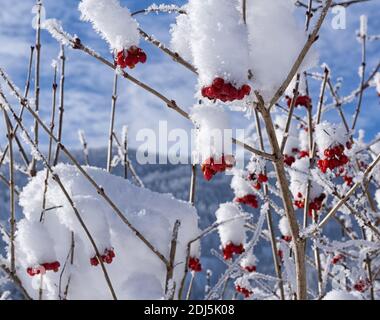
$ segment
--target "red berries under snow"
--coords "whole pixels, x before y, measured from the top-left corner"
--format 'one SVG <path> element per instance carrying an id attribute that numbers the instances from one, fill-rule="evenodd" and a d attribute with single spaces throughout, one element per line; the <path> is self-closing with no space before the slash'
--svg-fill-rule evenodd
<path id="1" fill-rule="evenodd" d="M 190 257 L 188 264 L 189 269 L 192 271 L 197 272 L 201 272 L 202 270 L 202 266 L 199 259 L 200 258 Z"/>
<path id="2" fill-rule="evenodd" d="M 243 244 L 236 245 L 231 242 L 229 242 L 223 249 L 223 256 L 225 260 L 228 260 L 232 258 L 233 254 L 241 254 L 246 251 L 245 250 Z"/>
<path id="3" fill-rule="evenodd" d="M 258 202 L 256 196 L 252 194 L 249 194 L 242 197 L 237 197 L 233 200 L 238 203 L 247 205 L 253 208 L 258 208 Z"/>
<path id="4" fill-rule="evenodd" d="M 261 184 L 264 183 L 268 182 L 268 178 L 265 173 L 261 173 L 257 175 L 254 173 L 253 173 L 248 176 L 248 180 L 253 181 L 253 185 L 252 186 L 257 190 L 261 190 Z"/>
<path id="5" fill-rule="evenodd" d="M 332 260 L 332 264 L 334 264 L 334 265 L 339 263 L 340 262 L 344 260 L 344 256 L 342 254 L 338 254 L 334 256 Z"/>
<path id="6" fill-rule="evenodd" d="M 117 53 L 116 64 L 122 68 L 123 69 L 127 67 L 131 68 L 132 69 L 139 63 L 145 63 L 147 60 L 147 56 L 145 52 L 141 49 L 135 46 L 131 46 L 128 50 L 124 50 L 120 51 Z"/>
<path id="7" fill-rule="evenodd" d="M 308 212 L 309 216 L 311 216 L 313 211 L 319 211 L 322 207 L 323 202 L 326 197 L 327 196 L 323 193 L 317 197 L 312 200 L 309 204 Z M 305 201 L 303 198 L 302 200 L 303 196 L 300 192 L 298 195 L 298 197 L 302 199 L 300 200 L 295 200 L 294 203 L 295 206 L 300 209 L 303 209 L 305 205 Z"/>
<path id="8" fill-rule="evenodd" d="M 234 163 L 234 160 L 232 156 L 226 156 L 222 155 L 221 159 L 216 160 L 212 157 L 211 157 L 204 161 L 201 167 L 204 177 L 207 181 L 210 181 L 213 177 L 215 175 L 219 172 L 223 172 L 233 167 Z"/>
<path id="9" fill-rule="evenodd" d="M 369 289 L 370 283 L 371 282 L 367 279 L 363 280 L 364 279 L 360 279 L 353 285 L 354 290 L 358 291 L 362 293 Z"/>
<path id="10" fill-rule="evenodd" d="M 230 102 L 236 100 L 242 100 L 245 96 L 249 95 L 251 91 L 251 87 L 246 84 L 239 88 L 234 87 L 231 83 L 226 83 L 223 78 L 215 78 L 210 86 L 206 86 L 202 88 L 201 92 L 202 96 L 207 98 L 211 100 L 218 99 L 224 102 Z"/>
<path id="11" fill-rule="evenodd" d="M 296 108 L 298 106 L 302 106 L 308 108 L 310 108 L 312 104 L 312 101 L 310 97 L 306 95 L 304 96 L 298 96 L 296 99 L 295 104 Z M 289 108 L 291 106 L 292 98 L 288 96 L 286 96 L 287 104 Z"/>
<path id="12" fill-rule="evenodd" d="M 344 154 L 344 146 L 341 144 L 338 145 L 327 149 L 323 152 L 324 157 L 325 158 L 318 160 L 318 166 L 323 173 L 327 173 L 327 169 L 333 170 L 336 168 L 341 167 L 345 165 L 349 162 L 349 158 Z"/>
<path id="13" fill-rule="evenodd" d="M 49 263 L 50 262 L 43 263 L 40 265 L 33 267 L 29 267 L 27 268 L 27 272 L 30 276 L 34 276 L 39 274 L 43 274 L 47 271 L 51 271 L 58 272 L 59 268 L 60 268 L 60 264 L 58 261 L 54 261 Z"/>
<path id="14" fill-rule="evenodd" d="M 249 298 L 253 293 L 252 291 L 246 288 L 239 285 L 236 285 L 235 290 L 236 288 L 236 291 L 242 294 L 245 298 Z"/>
<path id="15" fill-rule="evenodd" d="M 113 259 L 114 257 L 115 259 L 115 254 L 113 249 L 112 248 L 110 249 L 105 249 L 104 254 L 100 256 L 103 262 L 108 264 L 112 263 Z M 96 266 L 99 264 L 99 260 L 98 260 L 97 256 L 93 256 L 95 257 L 90 258 L 90 262 L 92 266 Z"/>

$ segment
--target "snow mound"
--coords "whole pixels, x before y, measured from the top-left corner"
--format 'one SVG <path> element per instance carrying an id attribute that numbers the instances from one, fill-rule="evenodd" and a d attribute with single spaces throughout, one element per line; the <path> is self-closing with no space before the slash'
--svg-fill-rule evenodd
<path id="1" fill-rule="evenodd" d="M 333 290 L 329 292 L 328 292 L 324 298 L 322 299 L 325 300 L 359 300 L 358 297 L 351 293 L 343 291 L 337 290 Z"/>
<path id="2" fill-rule="evenodd" d="M 37 298 L 41 276 L 30 277 L 26 272 L 27 268 L 57 261 L 61 264 L 58 272 L 48 271 L 43 277 L 43 299 L 57 299 L 62 296 L 69 278 L 70 282 L 67 299 L 110 299 L 111 295 L 100 266 L 91 266 L 90 259 L 95 256 L 94 250 L 79 223 L 70 205 L 56 182 L 49 178 L 46 208 L 56 208 L 45 212 L 43 223 L 39 223 L 42 207 L 43 191 L 46 171 L 42 171 L 25 186 L 20 196 L 20 203 L 25 217 L 17 223 L 16 244 L 16 259 L 19 276 L 32 297 Z M 166 266 L 122 221 L 77 169 L 72 165 L 59 164 L 55 169 L 92 235 L 101 254 L 112 248 L 116 256 L 110 264 L 105 264 L 118 299 L 164 299 Z M 198 223 L 198 216 L 195 209 L 188 203 L 177 200 L 171 195 L 156 193 L 144 188 L 137 187 L 120 177 L 114 176 L 99 168 L 85 167 L 86 172 L 101 186 L 126 217 L 143 235 L 146 239 L 168 259 L 173 227 L 177 218 L 181 223 L 179 231 L 175 263 L 174 275 L 177 291 L 183 272 L 183 263 L 186 258 L 186 244 L 199 234 Z M 74 236 L 74 261 L 72 266 L 68 258 L 71 246 L 72 232 Z"/>
<path id="3" fill-rule="evenodd" d="M 111 50 L 121 51 L 123 49 L 127 49 L 132 46 L 137 46 L 139 42 L 139 38 L 138 25 L 135 19 L 133 19 L 129 10 L 127 7 L 122 7 L 118 0 L 82 0 L 79 5 L 79 9 L 81 13 L 81 19 L 84 21 L 88 21 L 92 23 L 94 29 L 109 43 Z"/>

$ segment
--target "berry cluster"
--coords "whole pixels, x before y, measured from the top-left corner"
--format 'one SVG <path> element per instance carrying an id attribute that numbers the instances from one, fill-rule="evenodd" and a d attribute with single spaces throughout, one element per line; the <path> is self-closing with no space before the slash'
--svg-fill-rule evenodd
<path id="1" fill-rule="evenodd" d="M 284 240 L 284 241 L 289 243 L 290 241 L 291 243 L 292 237 L 293 236 L 288 235 L 284 235 L 280 237 L 282 238 L 280 239 Z"/>
<path id="2" fill-rule="evenodd" d="M 296 160 L 294 156 L 289 155 L 285 154 L 284 157 L 284 162 L 287 166 L 291 166 L 295 161 Z"/>
<path id="3" fill-rule="evenodd" d="M 199 259 L 194 257 L 190 257 L 188 264 L 189 269 L 195 272 L 201 272 L 202 270 L 202 266 Z"/>
<path id="4" fill-rule="evenodd" d="M 366 280 L 360 279 L 355 283 L 353 287 L 354 289 L 355 290 L 362 293 L 369 289 L 370 283 L 369 279 L 364 279 Z"/>
<path id="5" fill-rule="evenodd" d="M 215 175 L 219 172 L 223 172 L 233 167 L 234 163 L 233 158 L 232 156 L 226 157 L 223 154 L 221 158 L 218 162 L 212 157 L 209 158 L 202 164 L 201 169 L 203 173 L 204 177 L 207 181 L 210 181 L 213 177 Z"/>
<path id="6" fill-rule="evenodd" d="M 352 186 L 353 184 L 353 177 L 346 175 L 344 175 L 343 178 L 344 182 L 349 186 Z"/>
<path id="7" fill-rule="evenodd" d="M 104 253 L 105 254 L 101 255 L 101 258 L 104 263 L 111 264 L 114 258 L 115 258 L 115 254 L 113 249 L 112 248 L 110 249 L 105 249 Z M 96 255 L 94 257 L 90 258 L 90 262 L 92 266 L 97 266 L 99 263 L 99 261 Z"/>
<path id="8" fill-rule="evenodd" d="M 252 272 L 256 272 L 257 268 L 255 265 L 250 265 L 252 266 L 246 266 L 242 269 L 246 270 L 246 271 L 251 273 Z"/>
<path id="9" fill-rule="evenodd" d="M 203 87 L 201 91 L 202 96 L 207 98 L 211 100 L 219 99 L 223 102 L 230 102 L 236 100 L 242 100 L 245 96 L 250 94 L 251 90 L 250 86 L 246 84 L 242 86 L 239 90 L 230 83 L 226 83 L 223 78 L 215 78 L 210 86 Z"/>
<path id="10" fill-rule="evenodd" d="M 258 201 L 255 195 L 251 194 L 249 194 L 242 197 L 238 197 L 233 200 L 236 202 L 242 204 L 244 204 L 253 208 L 258 208 Z"/>
<path id="11" fill-rule="evenodd" d="M 310 97 L 306 95 L 304 96 L 299 96 L 296 98 L 295 105 L 296 107 L 301 106 L 305 107 L 306 108 L 310 108 L 312 104 L 312 101 Z M 286 98 L 288 107 L 290 107 L 291 106 L 292 98 L 288 96 L 284 97 Z"/>
<path id="12" fill-rule="evenodd" d="M 312 200 L 309 204 L 308 213 L 309 216 L 312 216 L 313 209 L 315 211 L 319 211 L 322 207 L 323 202 L 326 197 L 327 196 L 323 193 L 317 197 Z M 301 200 L 295 200 L 294 203 L 295 206 L 300 209 L 303 209 L 305 205 L 305 200 L 303 199 Z M 303 195 L 300 193 L 298 193 L 297 197 L 299 198 L 303 198 Z"/>
<path id="13" fill-rule="evenodd" d="M 334 265 L 339 263 L 343 261 L 344 261 L 344 256 L 342 254 L 338 254 L 334 256 L 332 260 L 332 264 L 334 264 Z"/>
<path id="14" fill-rule="evenodd" d="M 326 173 L 328 169 L 333 170 L 336 168 L 341 167 L 347 164 L 349 161 L 348 157 L 344 154 L 344 146 L 341 144 L 337 145 L 337 146 L 324 150 L 324 158 L 319 160 L 318 161 L 318 166 L 321 171 L 321 172 Z"/>
<path id="15" fill-rule="evenodd" d="M 120 51 L 117 53 L 116 64 L 122 68 L 123 69 L 127 67 L 131 68 L 132 69 L 139 63 L 145 63 L 147 60 L 147 56 L 145 52 L 141 49 L 135 46 L 131 46 L 128 50 L 124 50 Z"/>
<path id="16" fill-rule="evenodd" d="M 47 271 L 51 271 L 58 272 L 60 265 L 61 264 L 57 261 L 53 261 L 55 262 L 46 263 L 42 263 L 41 265 L 34 267 L 29 267 L 27 268 L 27 272 L 30 276 L 34 276 L 40 274 L 40 273 L 44 274 Z"/>
<path id="17" fill-rule="evenodd" d="M 307 157 L 309 157 L 309 151 L 307 150 L 303 150 L 299 151 L 298 155 L 300 159 Z"/>
<path id="18" fill-rule="evenodd" d="M 231 242 L 229 242 L 223 249 L 223 256 L 225 260 L 228 260 L 232 258 L 233 254 L 242 254 L 245 250 L 243 244 L 236 245 Z"/>
<path id="19" fill-rule="evenodd" d="M 268 182 L 268 178 L 266 174 L 265 173 L 261 173 L 257 175 L 255 173 L 251 173 L 248 177 L 248 180 L 253 181 L 253 187 L 257 190 L 261 190 L 261 184 Z"/>
<path id="20" fill-rule="evenodd" d="M 248 289 L 244 287 L 242 287 L 238 285 L 235 288 L 237 292 L 238 292 L 244 295 L 245 298 L 248 298 L 254 293 Z"/>

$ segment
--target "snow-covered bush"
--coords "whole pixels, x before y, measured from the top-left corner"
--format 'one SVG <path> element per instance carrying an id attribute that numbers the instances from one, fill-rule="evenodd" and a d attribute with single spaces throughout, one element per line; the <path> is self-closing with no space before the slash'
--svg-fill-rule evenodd
<path id="1" fill-rule="evenodd" d="M 336 80 L 326 63 L 321 65 L 315 43 L 324 36 L 321 28 L 331 7 L 337 4 L 331 0 L 311 2 L 313 12 L 306 12 L 306 24 L 299 23 L 298 15 L 307 5 L 291 0 L 188 0 L 182 8 L 174 4 L 153 4 L 145 9 L 134 12 L 116 0 L 81 0 L 78 6 L 81 21 L 91 23 L 94 30 L 109 46 L 108 56 L 103 56 L 88 47 L 83 37 L 68 34 L 59 20 L 41 18 L 42 2 L 36 5 L 36 44 L 29 64 L 28 75 L 32 74 L 23 94 L 0 66 L 0 110 L 4 116 L 4 125 L 0 129 L 8 146 L 0 149 L 0 182 L 5 184 L 10 220 L 0 222 L 1 237 L 6 247 L 1 262 L 0 288 L 5 274 L 27 299 L 189 299 L 197 289 L 197 298 L 216 299 L 303 299 L 346 300 L 379 299 L 380 252 L 380 133 L 369 143 L 358 118 L 372 100 L 363 99 L 366 92 L 380 94 L 379 66 L 369 74 L 366 48 L 380 37 L 372 36 L 366 16 L 362 16 L 357 36 L 363 55 L 359 70 L 360 85 L 348 95 L 341 88 L 343 80 Z M 123 126 L 121 137 L 116 132 L 116 106 L 122 80 L 127 80 L 156 98 L 188 121 L 195 128 L 195 142 L 192 157 L 189 202 L 145 188 L 130 158 L 127 126 Z M 75 59 L 76 50 L 106 67 L 114 76 L 106 169 L 88 166 L 91 155 L 82 128 L 78 132 L 86 166 L 82 166 L 74 154 L 65 144 L 64 130 L 66 65 Z M 141 41 L 150 43 L 196 77 L 195 87 L 190 88 L 192 99 L 185 108 L 169 97 L 170 87 L 160 92 L 138 77 L 157 78 L 157 69 L 144 73 L 129 74 L 123 69 L 150 62 Z M 45 125 L 46 109 L 41 112 L 41 69 L 41 30 L 47 30 L 61 45 L 59 59 L 52 64 L 53 72 L 51 124 Z M 144 31 L 139 14 L 177 14 L 170 28 L 170 47 Z M 233 126 L 242 124 L 241 118 L 251 121 L 244 135 L 231 135 Z M 197 196 L 206 185 L 206 197 L 219 199 L 209 206 L 198 202 Z M 224 193 L 220 184 L 222 174 L 231 175 L 230 186 L 232 193 Z M 235 143 L 250 154 L 242 156 L 225 142 Z M 169 177 L 174 190 L 187 177 Z M 15 175 L 20 173 L 29 177 L 21 189 Z M 124 179 L 111 172 L 122 165 Z M 65 46 L 75 49 L 66 61 Z M 28 91 L 31 83 L 35 86 L 33 99 Z M 165 172 L 160 172 L 149 178 L 159 180 Z M 197 170 L 207 182 L 198 183 Z M 23 109 L 20 115 L 14 105 L 18 102 Z M 46 139 L 48 148 L 43 148 L 40 139 Z M 351 1 L 345 6 L 358 5 L 359 1 Z M 6 290 L 1 299 L 12 297 Z M 197 209 L 208 212 L 198 217 Z M 3 81 L 12 96 L 3 90 Z M 162 83 L 168 75 L 162 70 Z M 82 110 L 76 109 L 76 117 L 80 117 Z M 238 166 L 241 157 L 245 162 L 243 166 Z M 208 239 L 215 232 L 219 237 Z M 31 135 L 30 120 L 34 123 Z"/>

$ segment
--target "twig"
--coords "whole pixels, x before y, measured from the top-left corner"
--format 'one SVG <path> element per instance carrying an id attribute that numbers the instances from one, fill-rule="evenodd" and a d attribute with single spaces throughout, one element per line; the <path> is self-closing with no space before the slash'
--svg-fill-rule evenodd
<path id="1" fill-rule="evenodd" d="M 293 249 L 295 254 L 295 260 L 297 280 L 297 297 L 299 300 L 303 300 L 307 299 L 307 285 L 306 281 L 305 254 L 305 241 L 300 238 L 299 233 L 299 228 L 294 209 L 285 170 L 282 153 L 279 146 L 275 130 L 269 109 L 266 108 L 264 101 L 260 94 L 256 91 L 255 93 L 258 100 L 258 108 L 263 118 L 265 124 L 269 142 L 270 142 L 273 152 L 276 158 L 274 165 L 283 203 L 285 209 L 285 213 L 289 222 L 290 230 L 292 238 Z M 331 1 L 327 2 L 331 4 Z"/>
<path id="2" fill-rule="evenodd" d="M 180 220 L 176 220 L 174 225 L 172 234 L 170 251 L 169 258 L 169 262 L 167 266 L 167 272 L 165 284 L 165 293 L 168 293 L 169 288 L 169 284 L 173 277 L 174 269 L 175 258 L 177 246 L 177 242 L 179 229 L 181 224 Z M 173 300 L 174 296 L 174 291 L 169 298 L 169 300 Z"/>
<path id="3" fill-rule="evenodd" d="M 30 296 L 25 288 L 22 283 L 20 279 L 16 274 L 11 272 L 11 271 L 6 265 L 2 264 L 0 264 L 0 267 L 16 285 L 19 289 L 22 294 L 26 300 L 33 300 Z"/>
<path id="4" fill-rule="evenodd" d="M 168 48 L 162 43 L 148 34 L 140 28 L 138 30 L 143 39 L 153 44 L 154 45 L 166 54 L 170 56 L 173 60 L 174 61 L 182 65 L 195 74 L 199 74 L 198 73 L 195 67 L 193 66 L 179 55 L 178 53 L 172 51 Z"/>
<path id="5" fill-rule="evenodd" d="M 36 151 L 39 155 L 43 162 L 45 166 L 50 172 L 53 180 L 57 183 L 73 210 L 73 211 L 86 235 L 90 241 L 98 259 L 101 265 L 102 270 L 107 284 L 110 290 L 112 296 L 115 301 L 117 298 L 110 279 L 108 273 L 102 260 L 101 255 L 95 242 L 85 223 L 84 222 L 69 193 L 62 183 L 59 176 L 55 172 L 49 164 L 47 160 L 43 154 L 39 151 L 38 147 L 30 136 L 28 132 L 18 118 L 12 107 L 7 102 L 7 100 L 0 89 L 0 94 L 3 99 L 7 104 L 6 107 L 12 114 L 14 118 L 18 123 L 26 138 Z M 27 104 L 27 109 L 35 114 L 33 110 Z M 37 117 L 34 118 L 41 124 L 40 119 Z M 2 109 L 6 111 L 5 107 L 1 105 Z M 47 128 L 43 130 L 46 130 L 49 134 L 50 132 Z"/>
<path id="6" fill-rule="evenodd" d="M 305 29 L 306 33 L 309 29 L 310 23 L 313 16 L 312 7 L 313 0 L 309 0 L 308 5 L 308 7 L 306 13 Z"/>
<path id="7" fill-rule="evenodd" d="M 296 101 L 298 97 L 299 92 L 298 90 L 299 88 L 300 74 L 297 74 L 296 82 L 295 87 L 293 91 L 293 96 L 291 102 L 290 108 L 286 124 L 284 131 L 283 138 L 281 142 L 281 148 L 280 146 L 281 153 L 283 153 L 285 148 L 289 133 L 290 125 L 291 125 L 292 117 L 295 107 Z"/>
<path id="8" fill-rule="evenodd" d="M 38 113 L 39 111 L 40 86 L 40 79 L 41 45 L 41 15 L 42 3 L 40 0 L 36 0 L 37 12 L 36 36 L 36 42 L 35 47 L 36 51 L 35 72 L 34 86 L 35 102 L 35 112 Z M 35 119 L 34 124 L 34 142 L 38 147 L 39 141 L 39 127 L 37 122 Z M 29 171 L 32 177 L 36 175 L 36 160 L 33 156 L 32 158 Z"/>
<path id="9" fill-rule="evenodd" d="M 269 110 L 274 105 L 283 94 L 298 71 L 303 61 L 313 44 L 318 39 L 318 35 L 321 27 L 326 17 L 330 7 L 332 3 L 332 0 L 326 0 L 325 5 L 322 10 L 319 18 L 312 32 L 309 36 L 307 41 L 297 58 L 290 71 L 286 79 L 277 91 L 271 100 L 269 106 Z"/>
<path id="10" fill-rule="evenodd" d="M 196 182 L 197 170 L 197 166 L 198 165 L 194 164 L 192 165 L 191 166 L 191 175 L 190 188 L 189 197 L 189 201 L 194 207 L 195 201 L 195 196 Z"/>
<path id="11" fill-rule="evenodd" d="M 120 218 L 132 231 L 153 253 L 157 255 L 164 264 L 167 265 L 167 259 L 145 238 L 130 222 L 124 215 L 123 213 L 109 197 L 105 192 L 104 188 L 100 187 L 96 182 L 82 167 L 78 162 L 71 152 L 52 134 L 48 128 L 41 119 L 38 114 L 37 115 L 26 100 L 25 107 L 29 112 L 39 123 L 42 128 L 48 135 L 52 137 L 53 141 L 57 143 L 58 147 L 63 151 L 73 164 L 80 172 L 91 184 L 95 188 L 98 193 L 110 206 L 114 211 Z M 8 80 L 6 82 L 12 91 L 18 99 L 22 99 L 19 93 L 14 87 L 0 67 L 0 74 L 3 78 Z M 17 116 L 14 112 L 10 105 L 9 107 L 12 112 L 13 116 L 22 129 L 22 124 Z M 5 99 L 5 97 L 0 89 L 0 93 Z"/>
<path id="12" fill-rule="evenodd" d="M 283 284 L 282 277 L 281 264 L 277 252 L 277 244 L 274 231 L 272 214 L 270 208 L 267 212 L 267 223 L 270 236 L 271 247 L 272 251 L 272 256 L 276 274 L 279 279 L 280 279 L 279 284 L 280 293 L 281 301 L 285 299 Z M 264 152 L 265 148 L 264 141 L 262 133 L 259 115 L 256 108 L 254 110 L 255 115 L 256 129 L 259 137 L 260 147 Z M 264 186 L 264 197 L 268 199 L 268 187 L 266 183 Z M 265 175 L 267 170 L 265 165 Z"/>
<path id="13" fill-rule="evenodd" d="M 131 172 L 132 176 L 136 182 L 139 187 L 144 187 L 144 183 L 143 182 L 137 174 L 132 163 L 128 157 L 127 133 L 127 129 L 125 129 L 124 132 L 123 146 L 120 142 L 115 133 L 114 134 L 114 138 L 118 148 L 122 150 L 123 157 L 124 163 L 124 168 L 125 180 L 127 177 L 127 168 Z"/>
<path id="14" fill-rule="evenodd" d="M 82 150 L 83 152 L 85 164 L 88 166 L 90 165 L 89 159 L 89 155 L 88 144 L 86 140 L 85 134 L 83 130 L 79 130 L 78 133 L 80 141 L 82 146 Z"/>
<path id="15" fill-rule="evenodd" d="M 54 65 L 54 72 L 52 88 L 52 109 L 51 114 L 50 131 L 53 135 L 54 133 L 56 107 L 56 106 L 57 78 L 57 67 L 58 66 Z M 42 222 L 43 221 L 44 213 L 46 210 L 46 198 L 48 186 L 49 174 L 49 170 L 46 170 L 46 174 L 44 183 L 44 187 L 42 205 L 42 211 L 40 217 L 40 222 Z M 47 160 L 50 165 L 51 163 L 52 153 L 52 149 L 53 141 L 51 137 L 49 137 L 48 158 Z"/>
<path id="16" fill-rule="evenodd" d="M 61 50 L 59 58 L 60 58 L 61 62 L 61 69 L 60 84 L 59 105 L 59 113 L 58 134 L 58 140 L 55 153 L 53 164 L 55 167 L 58 163 L 59 159 L 59 154 L 60 150 L 59 145 L 62 141 L 63 122 L 64 108 L 64 101 L 65 73 L 65 63 L 66 59 L 65 54 L 64 47 L 65 46 L 61 45 Z"/>
<path id="17" fill-rule="evenodd" d="M 361 184 L 360 180 L 359 182 L 358 180 L 351 188 L 341 200 L 330 210 L 322 221 L 318 224 L 318 228 L 322 228 L 328 221 L 329 219 L 335 215 L 335 214 L 340 208 L 349 198 Z M 367 179 L 371 174 L 373 170 L 380 160 L 380 153 L 375 159 L 368 167 L 364 173 L 363 178 L 363 179 Z"/>
<path id="18" fill-rule="evenodd" d="M 363 97 L 365 80 L 364 77 L 365 77 L 366 63 L 366 42 L 367 38 L 366 34 L 362 35 L 361 36 L 361 44 L 362 58 L 360 72 L 360 91 L 356 108 L 353 121 L 351 128 L 351 130 L 354 130 L 356 126 L 357 122 L 361 109 Z"/>
<path id="19" fill-rule="evenodd" d="M 13 143 L 14 134 L 11 127 L 9 118 L 5 110 L 4 106 L 2 106 L 3 110 L 4 118 L 5 125 L 7 129 L 7 134 L 9 149 L 9 188 L 10 222 L 10 270 L 12 274 L 16 274 L 15 261 L 15 242 L 14 244 L 15 236 L 15 222 L 16 224 L 15 215 L 15 189 L 14 166 Z"/>
<path id="20" fill-rule="evenodd" d="M 111 110 L 110 118 L 109 135 L 108 145 L 107 162 L 107 171 L 111 173 L 112 167 L 111 165 L 112 161 L 113 141 L 114 128 L 115 118 L 116 105 L 117 99 L 118 74 L 115 72 L 114 76 L 113 89 L 112 97 Z"/>

